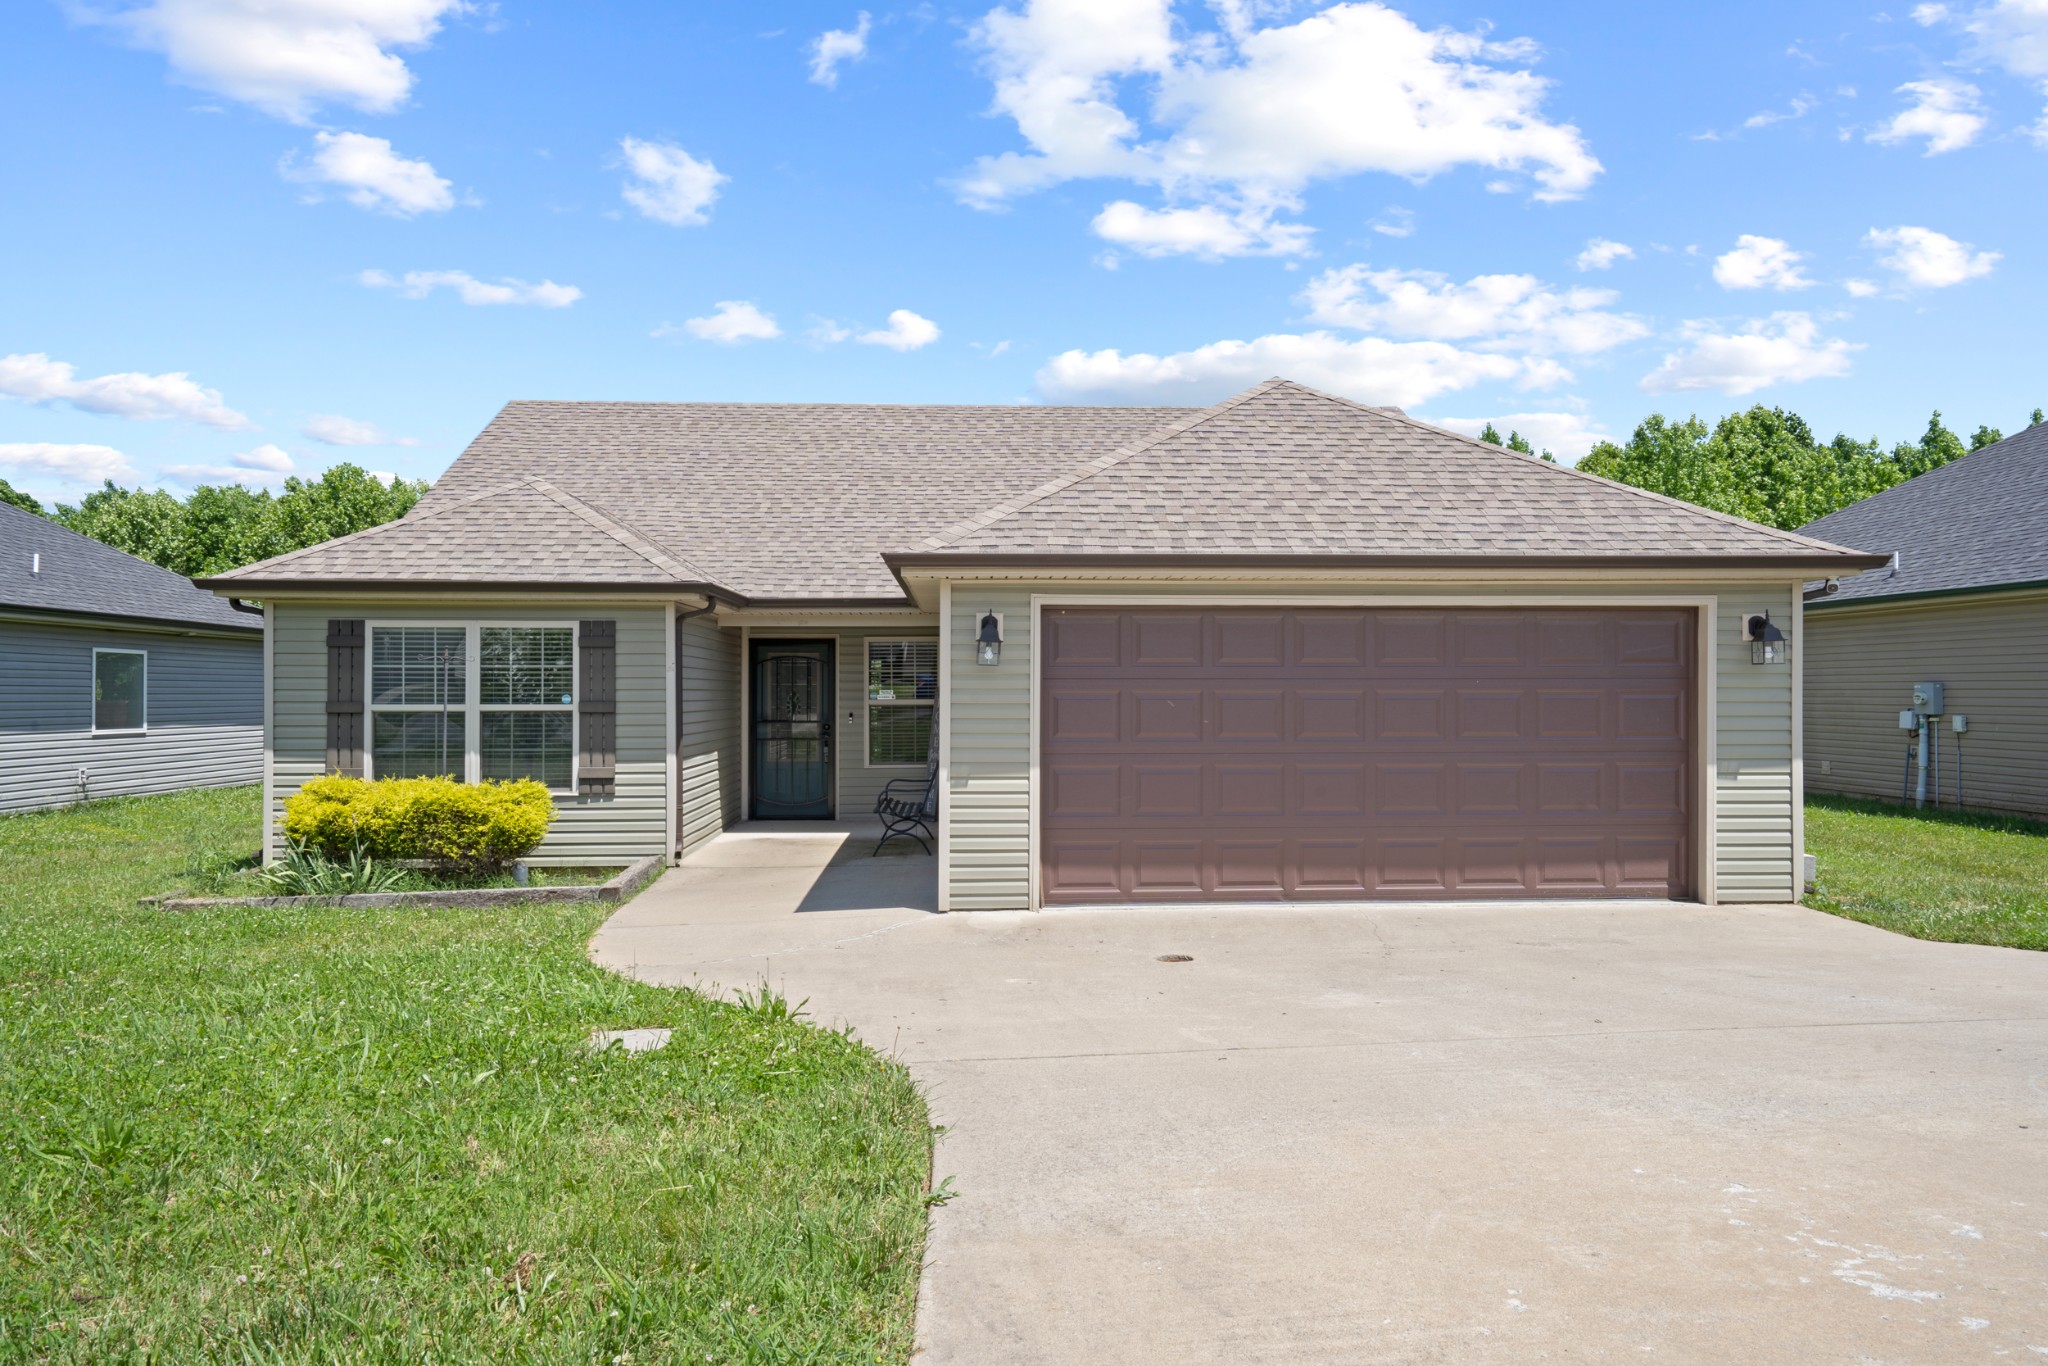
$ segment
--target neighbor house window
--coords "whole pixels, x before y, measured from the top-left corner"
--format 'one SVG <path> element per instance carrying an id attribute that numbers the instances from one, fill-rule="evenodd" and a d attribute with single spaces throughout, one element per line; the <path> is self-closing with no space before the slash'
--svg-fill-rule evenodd
<path id="1" fill-rule="evenodd" d="M 572 626 L 394 626 L 372 625 L 370 655 L 371 769 L 372 777 L 449 776 L 465 781 L 533 778 L 560 792 L 574 787 L 576 642 Z"/>
<path id="2" fill-rule="evenodd" d="M 146 728 L 146 685 L 147 659 L 145 651 L 94 649 L 93 730 L 98 731 L 139 731 Z"/>
<path id="3" fill-rule="evenodd" d="M 929 639 L 871 639 L 867 641 L 867 684 L 868 766 L 926 765 L 931 749 L 934 712 L 937 690 L 937 640 Z"/>

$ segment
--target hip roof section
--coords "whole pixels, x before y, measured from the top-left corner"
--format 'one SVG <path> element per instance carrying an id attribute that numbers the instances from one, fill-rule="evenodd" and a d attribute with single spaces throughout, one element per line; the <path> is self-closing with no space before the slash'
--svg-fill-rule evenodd
<path id="1" fill-rule="evenodd" d="M 1841 580 L 1837 593 L 1809 606 L 1820 608 L 1880 598 L 1967 591 L 2048 582 L 2048 423 L 2042 423 L 1806 525 L 1801 532 L 1881 554 L 1898 553 L 1898 565 Z"/>
<path id="2" fill-rule="evenodd" d="M 221 588 L 484 584 L 620 585 L 712 590 L 746 601 L 901 601 L 905 593 L 891 566 L 949 558 L 1182 555 L 1461 560 L 1477 556 L 1861 561 L 1853 552 L 1627 488 L 1276 379 L 1211 408 L 598 403 L 510 403 L 405 519 L 208 580 Z"/>

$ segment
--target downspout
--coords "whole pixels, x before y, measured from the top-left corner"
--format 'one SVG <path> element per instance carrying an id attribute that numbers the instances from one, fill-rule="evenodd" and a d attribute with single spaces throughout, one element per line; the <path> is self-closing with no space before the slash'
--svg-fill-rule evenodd
<path id="1" fill-rule="evenodd" d="M 683 718 L 685 688 L 680 656 L 680 633 L 671 642 L 677 656 L 668 662 L 675 682 L 674 753 L 670 758 L 676 787 L 668 796 L 674 827 L 669 856 L 670 861 L 679 860 L 682 837 L 682 751 L 685 741 Z M 718 604 L 718 597 L 706 591 L 704 606 L 675 614 L 672 624 L 679 628 L 685 621 L 714 612 Z"/>
<path id="2" fill-rule="evenodd" d="M 236 597 L 230 597 L 226 600 L 231 609 L 242 612 L 260 616 L 264 615 L 264 608 L 259 605 L 254 605 L 243 599 Z"/>

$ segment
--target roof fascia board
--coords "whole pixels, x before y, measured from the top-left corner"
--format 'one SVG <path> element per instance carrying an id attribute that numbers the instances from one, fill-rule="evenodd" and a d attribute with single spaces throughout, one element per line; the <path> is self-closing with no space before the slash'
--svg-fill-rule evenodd
<path id="1" fill-rule="evenodd" d="M 955 554 L 944 552 L 885 553 L 884 560 L 899 577 L 960 577 L 959 571 L 1004 569 L 1017 574 L 1057 569 L 1117 571 L 1142 577 L 1146 570 L 1189 569 L 1258 569 L 1300 571 L 1453 571 L 1516 574 L 1563 569 L 1589 570 L 1628 575 L 1665 569 L 1715 573 L 1751 570 L 1772 572 L 1825 569 L 1843 570 L 1881 567 L 1890 558 L 1847 552 L 1821 555 L 1665 556 L 1337 555 L 1211 554 Z"/>
<path id="2" fill-rule="evenodd" d="M 383 584 L 354 589 L 341 585 L 300 586 L 295 589 L 257 593 L 237 592 L 237 596 L 256 597 L 267 603 L 324 603 L 368 606 L 490 602 L 495 605 L 522 600 L 545 602 L 553 607 L 570 604 L 613 604 L 643 606 L 695 600 L 695 605 L 706 606 L 726 597 L 725 593 L 709 594 L 700 589 L 663 587 L 643 589 L 614 586 L 509 585 L 497 590 L 488 585 L 461 585 L 410 592 Z"/>
<path id="3" fill-rule="evenodd" d="M 1833 597 L 1811 600 L 1804 605 L 1808 614 L 1823 612 L 1832 614 L 1861 609 L 1876 609 L 1898 605 L 1907 605 L 1976 597 L 2002 597 L 2035 593 L 2048 593 L 2048 579 L 1989 585 L 1981 585 L 1847 598 Z"/>
<path id="4" fill-rule="evenodd" d="M 167 618 L 147 617 L 83 612 L 71 609 L 46 610 L 24 605 L 0 605 L 0 620 L 49 625 L 58 625 L 184 636 L 201 636 L 241 640 L 261 639 L 263 626 L 253 623 L 247 627 L 205 623 L 186 623 Z"/>
<path id="5" fill-rule="evenodd" d="M 402 598 L 565 594 L 586 595 L 594 594 L 644 596 L 666 601 L 682 596 L 698 596 L 745 604 L 746 598 L 716 585 L 686 582 L 669 583 L 487 580 L 483 581 L 445 580 L 292 580 L 277 582 L 208 578 L 193 582 L 223 597 L 281 600 L 382 595 Z"/>

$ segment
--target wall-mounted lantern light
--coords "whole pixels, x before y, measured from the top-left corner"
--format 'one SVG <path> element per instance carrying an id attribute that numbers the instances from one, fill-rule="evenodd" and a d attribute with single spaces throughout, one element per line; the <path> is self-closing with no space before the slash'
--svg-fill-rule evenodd
<path id="1" fill-rule="evenodd" d="M 995 667 L 1000 660 L 1003 637 L 1003 625 L 1000 615 L 990 610 L 980 617 L 976 645 L 976 664 Z"/>
<path id="2" fill-rule="evenodd" d="M 1769 614 L 1765 613 L 1747 616 L 1744 623 L 1744 636 L 1752 644 L 1752 662 L 1759 665 L 1788 663 L 1790 658 L 1790 644 L 1782 630 L 1771 621 Z"/>

